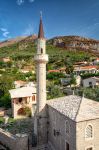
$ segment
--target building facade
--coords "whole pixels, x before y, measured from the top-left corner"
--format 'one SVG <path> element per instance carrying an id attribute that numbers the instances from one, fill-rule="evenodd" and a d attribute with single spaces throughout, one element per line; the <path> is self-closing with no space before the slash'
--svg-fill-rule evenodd
<path id="1" fill-rule="evenodd" d="M 89 87 L 93 88 L 97 86 L 98 88 L 99 84 L 99 78 L 97 77 L 90 77 L 82 80 L 83 87 Z"/>
<path id="2" fill-rule="evenodd" d="M 99 137 L 99 132 L 98 134 L 99 128 L 99 113 L 98 115 L 99 109 L 99 103 L 88 99 L 72 95 L 70 96 L 68 96 L 56 99 L 50 100 L 48 103 L 48 113 L 49 119 L 48 117 L 49 122 L 48 133 L 48 142 L 51 149 L 58 150 L 98 150 L 99 148 L 99 141 L 98 143 Z M 61 104 L 60 102 L 61 100 Z"/>
<path id="3" fill-rule="evenodd" d="M 36 88 L 34 87 L 23 87 L 21 88 L 13 89 L 9 91 L 11 96 L 12 112 L 12 114 L 15 119 L 27 117 L 27 115 L 29 116 L 30 114 L 30 116 L 34 116 L 36 109 L 36 102 L 37 104 L 36 99 Z M 27 114 L 27 112 L 28 110 L 28 112 L 29 114 Z M 30 110 L 30 112 L 29 111 Z"/>

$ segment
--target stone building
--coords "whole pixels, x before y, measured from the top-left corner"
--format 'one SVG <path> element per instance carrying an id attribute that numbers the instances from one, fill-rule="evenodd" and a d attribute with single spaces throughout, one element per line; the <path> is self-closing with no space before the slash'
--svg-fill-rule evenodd
<path id="1" fill-rule="evenodd" d="M 92 100 L 72 95 L 60 98 L 59 98 L 48 101 L 47 106 L 48 110 L 48 124 L 49 122 L 48 129 L 48 140 L 49 146 L 55 150 L 99 150 L 99 107 L 99 103 Z"/>
<path id="2" fill-rule="evenodd" d="M 74 72 L 77 76 L 78 75 L 85 73 L 98 73 L 99 71 L 98 67 L 95 65 L 91 65 L 89 66 L 78 66 L 74 68 Z"/>
<path id="3" fill-rule="evenodd" d="M 36 88 L 34 87 L 23 87 L 21 88 L 13 89 L 9 91 L 11 96 L 12 102 L 11 100 L 12 106 L 12 114 L 15 119 L 26 117 L 26 112 L 24 111 L 28 108 L 30 109 L 31 113 L 31 114 L 33 117 L 36 109 Z"/>
<path id="4" fill-rule="evenodd" d="M 82 80 L 83 87 L 92 87 L 90 88 L 98 87 L 99 85 L 99 77 L 90 77 Z"/>
<path id="5" fill-rule="evenodd" d="M 99 150 L 99 103 L 92 100 L 77 96 L 73 95 L 50 100 L 46 103 L 46 64 L 48 61 L 48 56 L 46 55 L 45 46 L 46 46 L 45 41 L 43 27 L 42 21 L 42 17 L 41 16 L 40 21 L 38 40 L 37 53 L 35 57 L 37 72 L 37 110 L 35 115 L 34 128 L 34 133 L 37 140 L 37 145 L 35 144 L 36 149 L 49 150 Z"/>

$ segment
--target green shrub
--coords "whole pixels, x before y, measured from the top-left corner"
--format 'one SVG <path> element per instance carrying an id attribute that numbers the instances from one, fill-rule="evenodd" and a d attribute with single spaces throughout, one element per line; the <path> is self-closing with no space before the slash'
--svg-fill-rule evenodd
<path id="1" fill-rule="evenodd" d="M 26 115 L 26 116 L 31 117 L 31 109 L 28 107 L 24 107 L 24 111 Z"/>
<path id="2" fill-rule="evenodd" d="M 13 118 L 9 118 L 8 121 L 8 123 L 15 123 L 17 121 Z"/>
<path id="3" fill-rule="evenodd" d="M 5 119 L 2 117 L 0 117 L 0 124 L 4 123 Z"/>

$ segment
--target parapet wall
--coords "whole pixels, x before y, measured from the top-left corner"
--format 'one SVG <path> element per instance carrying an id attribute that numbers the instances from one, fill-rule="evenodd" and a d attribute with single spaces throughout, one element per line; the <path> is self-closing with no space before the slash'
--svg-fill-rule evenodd
<path id="1" fill-rule="evenodd" d="M 0 141 L 3 145 L 7 147 L 11 150 L 28 150 L 28 136 L 26 135 L 19 136 L 15 136 L 11 134 L 10 133 L 5 131 L 6 130 L 0 129 Z"/>

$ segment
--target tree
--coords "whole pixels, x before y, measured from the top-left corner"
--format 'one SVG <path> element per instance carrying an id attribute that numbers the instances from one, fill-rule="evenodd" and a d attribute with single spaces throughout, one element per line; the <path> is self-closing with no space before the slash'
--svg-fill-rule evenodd
<path id="1" fill-rule="evenodd" d="M 12 88 L 13 86 L 13 84 L 12 79 L 5 76 L 3 76 L 0 81 L 0 104 L 1 108 L 2 106 L 6 108 L 10 108 L 11 106 L 11 98 L 8 90 Z"/>
<path id="2" fill-rule="evenodd" d="M 64 63 L 64 64 L 66 68 L 66 73 L 68 74 L 72 74 L 74 70 L 73 63 L 73 62 L 69 56 L 65 58 Z"/>
<path id="3" fill-rule="evenodd" d="M 59 86 L 55 85 L 52 83 L 48 86 L 48 91 L 49 91 L 47 96 L 49 100 L 50 99 L 61 97 L 64 95 Z"/>
<path id="4" fill-rule="evenodd" d="M 11 108 L 11 98 L 8 92 L 4 94 L 0 99 L 0 105 L 2 108 L 2 106 L 6 108 Z"/>
<path id="5" fill-rule="evenodd" d="M 28 107 L 24 107 L 24 111 L 26 115 L 26 116 L 31 117 L 31 109 Z"/>
<path id="6" fill-rule="evenodd" d="M 71 88 L 71 85 L 76 85 L 76 79 L 73 74 L 72 76 L 71 74 L 70 86 Z"/>

